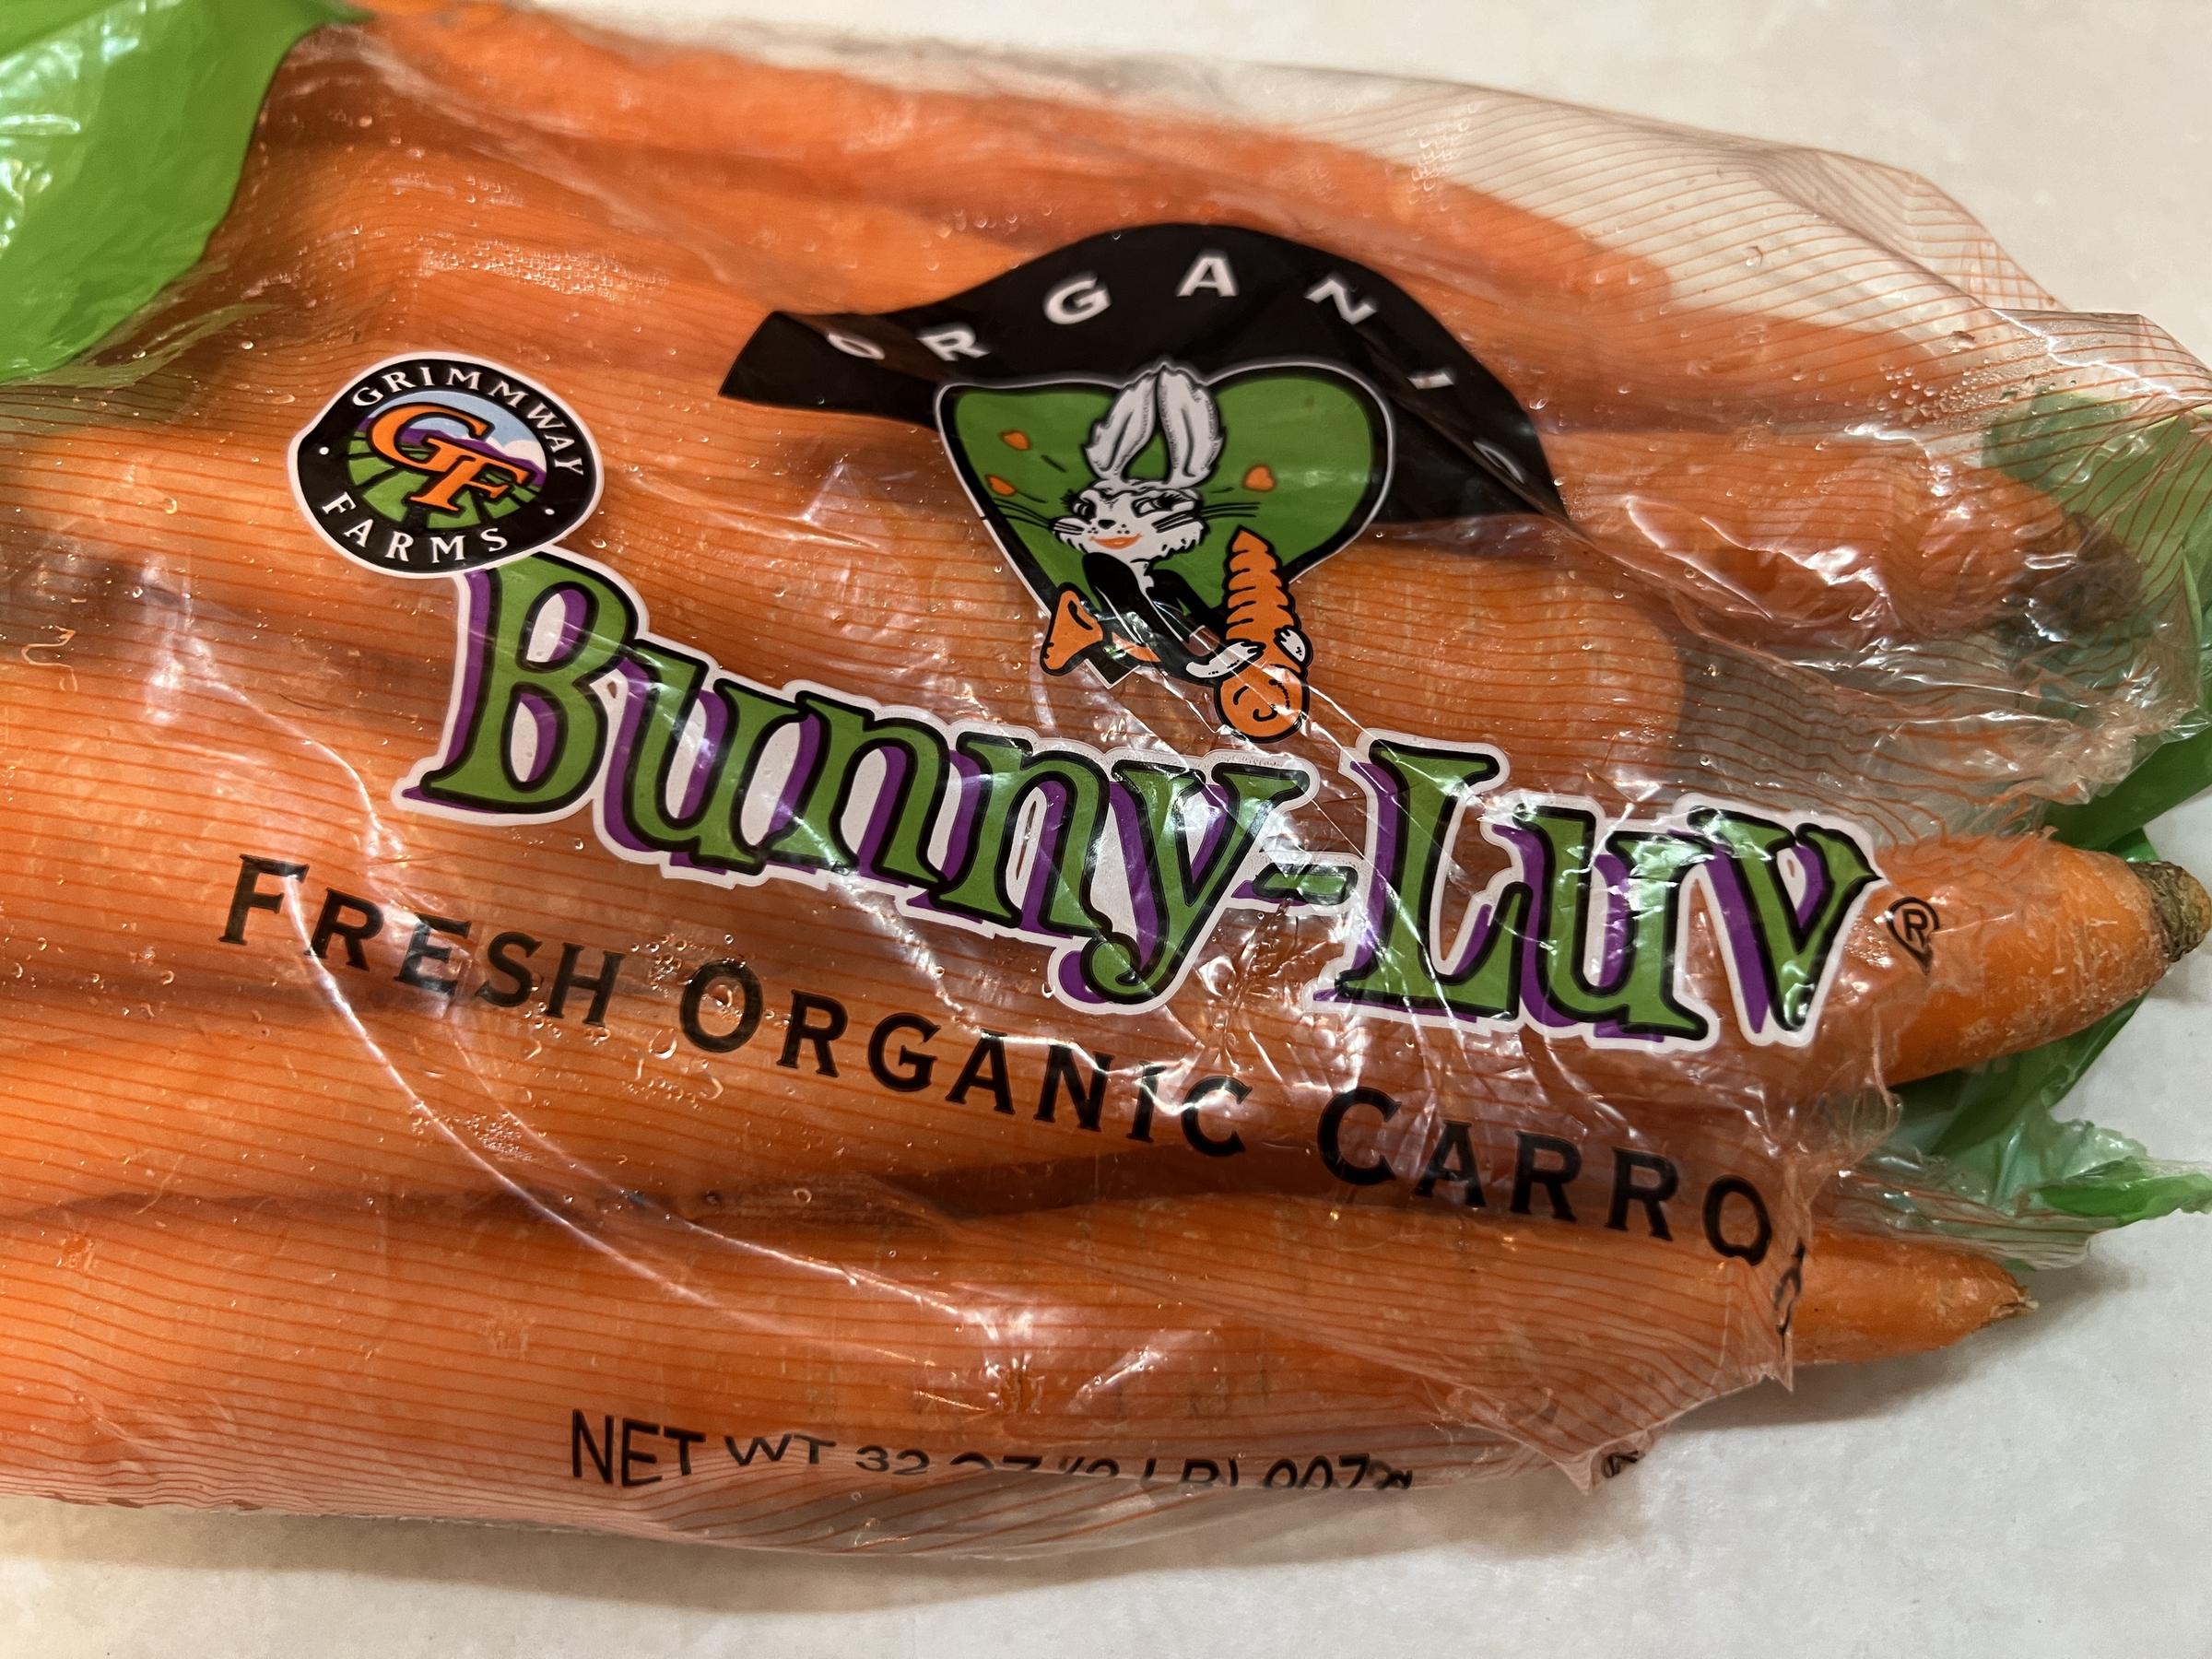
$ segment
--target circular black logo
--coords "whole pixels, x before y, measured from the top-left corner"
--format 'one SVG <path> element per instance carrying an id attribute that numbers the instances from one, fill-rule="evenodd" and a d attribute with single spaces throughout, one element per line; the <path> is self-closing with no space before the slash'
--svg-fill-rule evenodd
<path id="1" fill-rule="evenodd" d="M 477 359 L 429 352 L 390 359 L 365 371 L 341 390 L 292 445 L 292 477 L 301 510 L 335 547 L 374 570 L 404 577 L 449 576 L 522 556 L 562 538 L 590 513 L 600 493 L 601 475 L 594 442 L 577 417 L 544 389 L 513 371 Z"/>

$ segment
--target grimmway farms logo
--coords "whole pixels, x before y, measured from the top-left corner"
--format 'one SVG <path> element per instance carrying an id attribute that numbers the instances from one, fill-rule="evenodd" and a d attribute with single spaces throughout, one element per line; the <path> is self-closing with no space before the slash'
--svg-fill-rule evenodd
<path id="1" fill-rule="evenodd" d="M 548 393 L 511 370 L 473 359 L 428 352 L 375 363 L 343 388 L 291 446 L 292 479 L 302 511 L 335 548 L 383 573 L 417 577 L 449 576 L 524 555 L 559 541 L 587 516 L 597 501 L 601 480 L 594 446 L 578 418 Z"/>

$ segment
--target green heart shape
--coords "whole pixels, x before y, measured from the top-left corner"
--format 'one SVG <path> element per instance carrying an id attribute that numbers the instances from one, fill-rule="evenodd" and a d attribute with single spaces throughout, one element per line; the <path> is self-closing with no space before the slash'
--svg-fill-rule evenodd
<path id="1" fill-rule="evenodd" d="M 1386 483 L 1384 418 L 1372 394 L 1357 382 L 1324 368 L 1237 369 L 1211 382 L 1225 435 L 1218 465 L 1198 491 L 1206 503 L 1247 503 L 1249 515 L 1210 520 L 1203 541 L 1154 567 L 1179 575 L 1206 606 L 1222 606 L 1229 539 L 1243 525 L 1269 541 L 1288 579 L 1343 545 L 1367 524 Z M 1120 387 L 1084 381 L 1016 386 L 956 385 L 944 393 L 939 418 L 947 443 L 997 540 L 1045 605 L 1060 588 L 1072 585 L 1095 604 L 1098 599 L 1083 578 L 1081 555 L 1056 537 L 1043 522 L 1065 512 L 1067 495 L 1095 481 L 1081 451 L 1093 425 L 1105 414 Z M 1132 477 L 1160 477 L 1166 471 L 1164 442 L 1157 436 L 1130 469 Z"/>

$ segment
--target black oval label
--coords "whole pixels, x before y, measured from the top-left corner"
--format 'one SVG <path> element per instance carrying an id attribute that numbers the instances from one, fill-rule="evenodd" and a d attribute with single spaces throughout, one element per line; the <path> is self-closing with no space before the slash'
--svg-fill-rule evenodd
<path id="1" fill-rule="evenodd" d="M 942 301 L 877 314 L 772 314 L 763 321 L 725 375 L 723 395 L 768 406 L 839 410 L 936 428 L 979 517 L 1046 618 L 1037 662 L 1048 676 L 1087 670 L 1108 684 L 1145 669 L 1210 693 L 1222 728 L 1259 745 L 1284 741 L 1303 727 L 1314 653 L 1293 587 L 1301 573 L 1356 540 L 1371 522 L 1421 524 L 1500 514 L 1566 516 L 1533 420 L 1507 388 L 1414 299 L 1380 272 L 1328 251 L 1235 226 L 1163 223 L 1102 233 L 1039 257 Z"/>
<path id="2" fill-rule="evenodd" d="M 565 405 L 526 377 L 480 359 L 421 352 L 386 359 L 369 368 L 342 388 L 292 445 L 292 477 L 301 510 L 334 547 L 380 572 L 405 577 L 449 576 L 518 558 L 560 540 L 594 510 L 602 484 L 595 447 L 580 419 Z"/>

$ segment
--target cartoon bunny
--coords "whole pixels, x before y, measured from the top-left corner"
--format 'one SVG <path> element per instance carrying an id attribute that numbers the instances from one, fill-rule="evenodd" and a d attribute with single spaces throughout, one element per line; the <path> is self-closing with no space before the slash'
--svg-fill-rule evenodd
<path id="1" fill-rule="evenodd" d="M 1064 514 L 1048 522 L 1052 535 L 1083 556 L 1085 582 L 1098 600 L 1095 607 L 1072 585 L 1060 589 L 1041 660 L 1047 672 L 1061 674 L 1092 650 L 1158 665 L 1182 677 L 1215 686 L 1223 719 L 1235 730 L 1265 741 L 1284 735 L 1302 722 L 1308 648 L 1271 546 L 1250 529 L 1240 527 L 1230 539 L 1223 625 L 1218 634 L 1196 625 L 1200 607 L 1186 581 L 1157 565 L 1200 544 L 1211 520 L 1250 512 L 1248 503 L 1204 500 L 1199 491 L 1218 463 L 1224 438 L 1218 407 L 1204 382 L 1188 368 L 1164 360 L 1127 382 L 1089 434 L 1083 452 L 1095 480 L 1067 494 Z M 1159 478 L 1134 477 L 1132 467 L 1157 434 L 1165 441 L 1167 470 Z"/>

